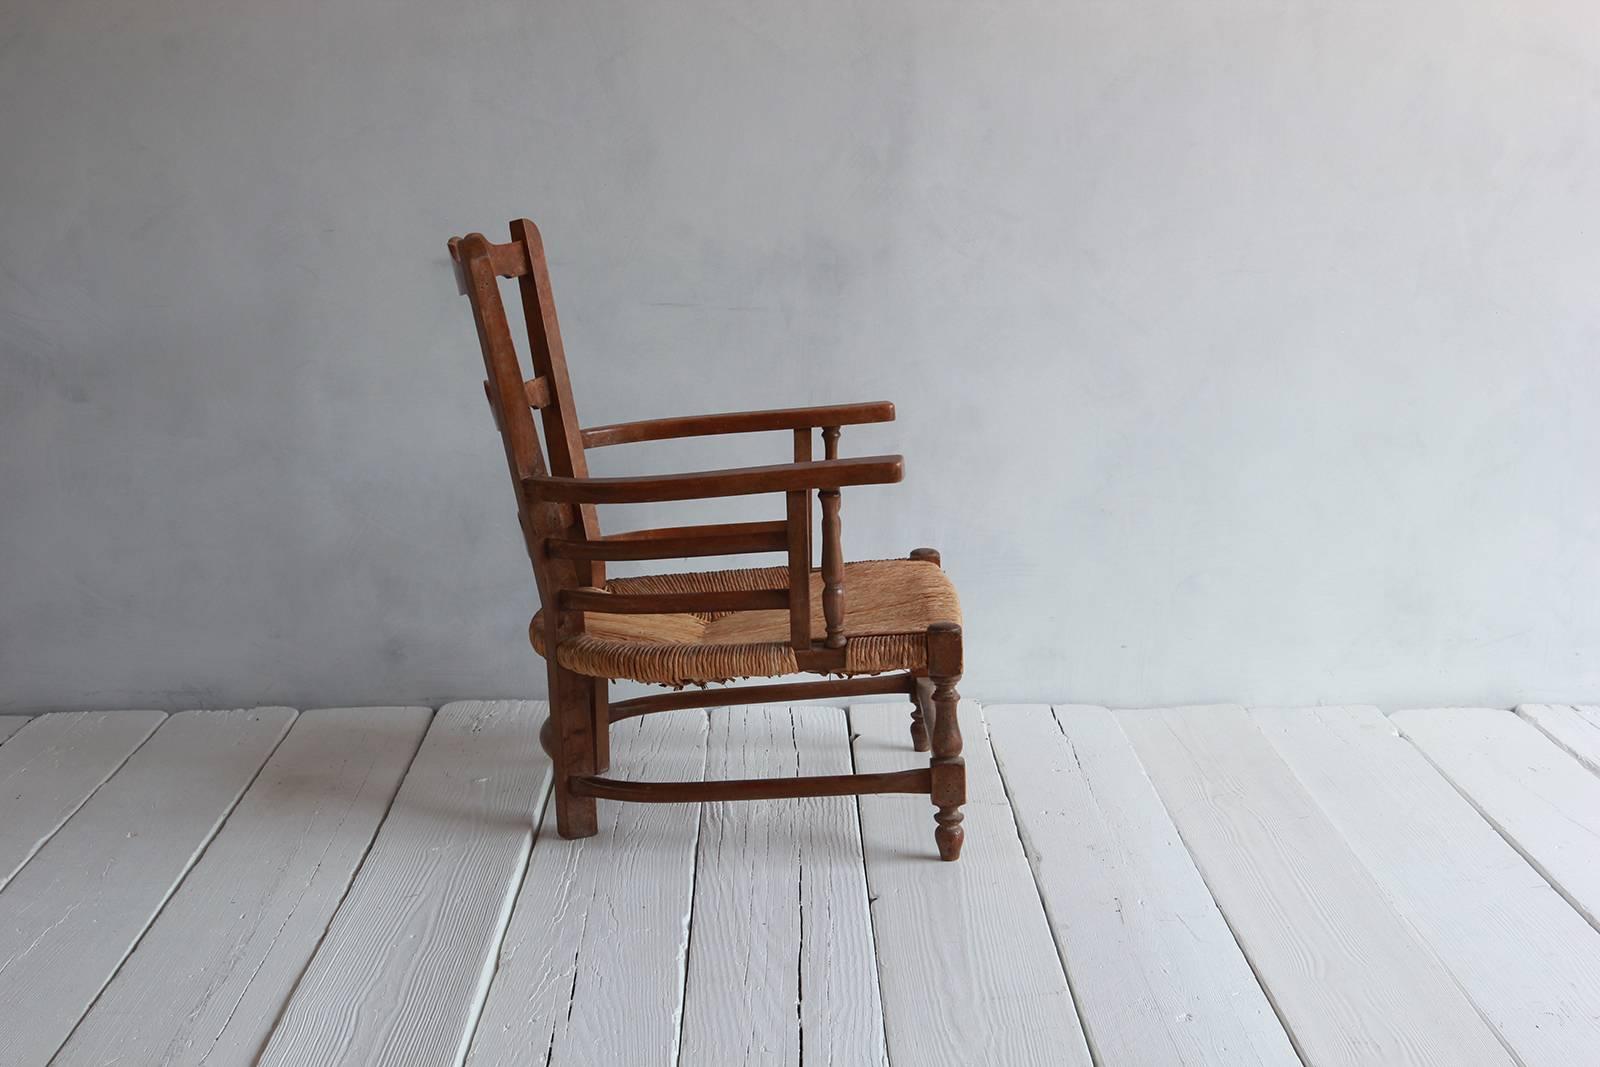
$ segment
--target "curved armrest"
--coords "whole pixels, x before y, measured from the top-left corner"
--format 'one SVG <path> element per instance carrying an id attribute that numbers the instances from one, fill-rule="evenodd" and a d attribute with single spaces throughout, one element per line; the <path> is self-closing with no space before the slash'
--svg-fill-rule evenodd
<path id="1" fill-rule="evenodd" d="M 548 476 L 526 476 L 522 483 L 541 501 L 596 504 L 633 503 L 697 499 L 818 489 L 835 489 L 850 485 L 899 483 L 903 475 L 903 457 L 896 455 L 827 460 L 663 475 L 603 478 L 575 478 Z"/>
<path id="2" fill-rule="evenodd" d="M 896 409 L 890 401 L 864 403 L 726 413 L 678 417 L 605 425 L 581 430 L 583 446 L 590 448 L 619 444 L 688 437 L 776 430 L 817 428 L 894 421 Z"/>

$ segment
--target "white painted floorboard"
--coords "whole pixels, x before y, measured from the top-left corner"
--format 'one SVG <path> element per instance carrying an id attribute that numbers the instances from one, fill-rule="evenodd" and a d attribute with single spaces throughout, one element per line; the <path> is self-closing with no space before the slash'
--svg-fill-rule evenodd
<path id="1" fill-rule="evenodd" d="M 0 799 L 4 802 L 5 817 L 0 819 L 0 889 L 4 886 L 27 861 L 167 718 L 161 711 L 94 711 L 50 714 L 37 717 L 0 748 Z"/>
<path id="2" fill-rule="evenodd" d="M 171 900 L 52 1064 L 96 1067 L 105 1063 L 238 1066 L 255 1062 L 361 862 L 433 715 L 428 708 L 378 707 L 304 711 Z"/>
<path id="3" fill-rule="evenodd" d="M 28 716 L 0 716 L 0 744 L 4 743 L 8 738 L 30 721 Z"/>
<path id="4" fill-rule="evenodd" d="M 483 990 L 530 847 L 533 827 L 549 783 L 549 763 L 536 739 L 547 706 L 542 702 L 471 702 L 450 704 L 437 713 L 376 840 L 259 1062 L 301 1067 L 317 1064 L 429 1065 L 458 1063 L 478 1012 Z"/>
<path id="5" fill-rule="evenodd" d="M 295 713 L 286 707 L 229 711 L 189 711 L 168 717 L 156 732 L 0 892 L 0 1019 L 6 1020 L 0 1063 L 12 1067 L 39 1067 L 57 1051 L 132 948 L 290 726 Z"/>
<path id="6" fill-rule="evenodd" d="M 1298 1058 L 1123 732 L 1107 708 L 1087 706 L 1020 705 L 983 708 L 995 750 L 1091 1046 L 1099 1063 L 1130 1067 L 1299 1065 Z"/>
<path id="7" fill-rule="evenodd" d="M 1600 929 L 1600 780 L 1530 723 L 1506 710 L 1449 708 L 1397 711 L 1390 719 L 1472 803 L 1591 924 Z"/>
<path id="8" fill-rule="evenodd" d="M 688 942 L 699 804 L 629 804 L 600 801 L 598 835 L 569 841 L 557 836 L 553 803 L 549 805 L 506 934 L 467 1061 L 476 1067 L 536 1064 L 646 1067 L 673 1064 L 679 1035 L 685 955 Z M 704 774 L 706 750 L 706 714 L 688 711 L 626 720 L 613 727 L 610 776 L 636 780 L 697 780 Z"/>
<path id="9" fill-rule="evenodd" d="M 1125 711 L 1117 714 L 1201 873 L 1305 1061 L 1321 1065 L 1509 1065 L 1515 1062 L 1440 962 L 1396 911 L 1370 874 L 1239 706 L 1222 705 L 1154 711 Z"/>
<path id="10" fill-rule="evenodd" d="M 0 1065 L 304 1064 L 474 1065 L 721 1067 L 725 1064 L 1088 1066 L 1084 1019 L 1098 1066 L 1341 1064 L 1579 1067 L 1600 1044 L 1600 935 L 1572 905 L 1599 859 L 1600 777 L 1582 764 L 1584 713 L 1412 712 L 1385 721 L 1374 709 L 1114 711 L 1082 707 L 993 709 L 992 738 L 974 704 L 963 707 L 970 786 L 964 858 L 940 863 L 927 798 L 887 796 L 696 805 L 600 803 L 600 834 L 572 843 L 554 834 L 539 703 L 493 702 L 424 709 L 268 710 L 173 715 L 114 769 L 97 732 L 51 757 L 69 772 L 0 784 L 0 829 L 59 825 L 0 893 Z M 711 709 L 617 723 L 612 776 L 635 780 L 880 771 L 926 765 L 909 743 L 909 705 Z M 0 765 L 43 767 L 16 744 L 71 732 L 85 719 L 45 717 L 0 744 Z"/>
<path id="11" fill-rule="evenodd" d="M 1252 711 L 1253 719 L 1388 895 L 1436 951 L 1469 996 L 1526 1067 L 1568 1067 L 1593 1057 L 1600 1048 L 1600 937 L 1434 769 L 1379 710 L 1368 706 Z"/>
<path id="12" fill-rule="evenodd" d="M 939 861 L 934 839 L 934 810 L 925 796 L 885 795 L 859 797 L 890 1062 L 909 1065 L 1087 1065 L 1092 1062 L 987 738 L 978 706 L 964 701 L 960 711 L 970 798 L 964 809 L 966 838 L 962 858 L 953 864 Z M 913 751 L 909 734 L 910 703 L 852 705 L 850 715 L 857 772 L 881 772 L 924 765 L 929 755 Z"/>
<path id="13" fill-rule="evenodd" d="M 1539 705 L 1534 704 L 1517 707 L 1517 714 L 1531 723 L 1565 751 L 1594 773 L 1600 774 L 1600 708 L 1591 706 Z"/>
<path id="14" fill-rule="evenodd" d="M 852 797 L 717 803 L 702 805 L 681 1063 L 751 1067 L 811 1063 L 867 1066 L 885 1063 L 884 1034 L 856 804 Z M 842 707 L 731 707 L 710 712 L 708 779 L 848 774 L 852 771 L 847 717 Z"/>

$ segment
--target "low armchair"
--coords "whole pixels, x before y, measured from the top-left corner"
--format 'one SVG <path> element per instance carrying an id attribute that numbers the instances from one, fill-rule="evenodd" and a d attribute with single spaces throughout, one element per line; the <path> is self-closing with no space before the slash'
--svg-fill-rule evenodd
<path id="1" fill-rule="evenodd" d="M 557 828 L 564 838 L 597 833 L 597 801 L 681 802 L 892 793 L 926 794 L 933 802 L 938 855 L 952 861 L 960 856 L 966 787 L 956 687 L 963 669 L 959 601 L 934 549 L 918 548 L 903 559 L 845 562 L 841 530 L 842 489 L 901 481 L 904 461 L 898 455 L 840 458 L 842 427 L 894 420 L 893 404 L 880 402 L 677 417 L 583 428 L 577 419 L 540 233 L 525 219 L 511 222 L 511 241 L 496 245 L 477 232 L 448 242 L 469 298 L 488 376 L 483 385 L 503 444 L 542 607 L 530 623 L 530 640 L 547 665 L 551 713 L 540 737 L 553 762 Z M 900 693 L 911 702 L 910 734 L 916 751 L 932 751 L 928 765 L 886 773 L 711 781 L 660 782 L 608 777 L 610 724 L 636 715 L 728 704 Z M 794 443 L 791 463 L 633 477 L 589 477 L 585 455 L 588 449 L 678 438 L 757 432 L 789 432 Z M 781 497 L 782 518 L 601 534 L 598 506 L 732 496 Z M 780 556 L 778 565 L 606 579 L 605 563 L 741 554 Z M 518 279 L 533 376 L 525 378 L 500 292 L 500 279 Z M 674 691 L 611 703 L 608 682 L 623 679 L 672 687 Z M 823 680 L 711 688 L 739 679 L 774 678 L 796 674 L 819 674 Z"/>

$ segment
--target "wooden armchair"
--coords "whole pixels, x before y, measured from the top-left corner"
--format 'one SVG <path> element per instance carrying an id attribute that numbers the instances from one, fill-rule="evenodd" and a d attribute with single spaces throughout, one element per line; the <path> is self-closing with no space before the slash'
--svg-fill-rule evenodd
<path id="1" fill-rule="evenodd" d="M 901 481 L 901 456 L 838 457 L 841 426 L 893 420 L 894 407 L 885 402 L 693 416 L 579 428 L 540 233 L 527 219 L 511 222 L 511 241 L 496 245 L 477 232 L 448 242 L 464 278 L 488 374 L 485 390 L 503 442 L 542 606 L 530 625 L 531 642 L 547 662 L 551 713 L 541 736 L 554 764 L 557 825 L 564 838 L 597 833 L 596 801 L 681 802 L 890 793 L 928 794 L 934 807 L 939 856 L 954 861 L 961 851 L 965 775 L 956 686 L 963 669 L 958 598 L 933 549 L 916 549 L 905 559 L 845 563 L 841 544 L 841 488 Z M 749 702 L 902 693 L 913 703 L 910 732 L 916 751 L 932 750 L 931 766 L 887 773 L 699 782 L 649 782 L 608 778 L 610 724 L 632 716 L 670 710 Z M 625 478 L 589 478 L 585 449 L 637 442 L 758 431 L 792 431 L 793 463 Z M 601 534 L 596 505 L 779 494 L 785 499 L 782 519 Z M 605 579 L 605 562 L 739 554 L 782 554 L 783 566 Z M 518 278 L 534 374 L 525 380 L 500 294 L 499 278 Z M 607 683 L 616 678 L 677 687 L 677 692 L 610 703 Z M 682 687 L 803 672 L 827 676 L 827 680 L 692 691 Z M 813 490 L 821 507 L 821 569 L 813 568 Z M 821 430 L 823 459 L 813 457 L 815 430 Z M 540 412 L 544 449 L 532 413 Z"/>

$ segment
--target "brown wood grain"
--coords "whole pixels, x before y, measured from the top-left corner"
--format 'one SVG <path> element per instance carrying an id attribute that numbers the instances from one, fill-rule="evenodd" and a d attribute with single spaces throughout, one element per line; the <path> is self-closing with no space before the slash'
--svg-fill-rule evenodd
<path id="1" fill-rule="evenodd" d="M 704 690 L 685 690 L 630 699 L 610 704 L 610 717 L 613 722 L 640 715 L 673 710 L 852 696 L 902 693 L 909 694 L 918 682 L 914 675 L 905 673 L 808 682 L 722 687 Z"/>
<path id="2" fill-rule="evenodd" d="M 522 481 L 540 501 L 591 504 L 613 504 L 676 501 L 874 484 L 894 484 L 903 478 L 903 457 L 888 455 L 802 463 L 793 463 L 670 474 L 600 478 L 527 475 Z"/>
<path id="3" fill-rule="evenodd" d="M 645 420 L 587 428 L 582 431 L 585 447 L 596 447 L 688 437 L 782 430 L 806 429 L 894 421 L 895 405 L 886 401 L 864 403 L 720 413 Z"/>
<path id="4" fill-rule="evenodd" d="M 636 802 L 670 803 L 772 799 L 891 793 L 926 793 L 930 790 L 931 772 L 927 767 L 909 770 L 882 773 L 684 782 L 626 781 L 587 775 L 574 779 L 573 790 L 584 796 Z"/>
<path id="5" fill-rule="evenodd" d="M 788 547 L 788 523 L 781 521 L 729 524 L 654 529 L 614 535 L 604 535 L 592 541 L 552 539 L 546 543 L 546 551 L 554 558 L 583 559 L 615 561 L 664 559 L 749 553 L 784 552 Z"/>
<path id="6" fill-rule="evenodd" d="M 954 705 L 961 639 L 959 627 L 927 633 L 929 681 L 910 673 L 748 686 L 712 692 L 664 694 L 610 704 L 607 679 L 575 673 L 560 664 L 558 649 L 585 632 L 587 613 L 638 614 L 787 610 L 790 644 L 798 671 L 821 675 L 847 675 L 851 662 L 845 599 L 840 488 L 900 482 L 904 461 L 898 454 L 839 459 L 841 426 L 893 421 L 895 406 L 886 401 L 683 416 L 580 428 L 541 233 L 529 219 L 510 222 L 511 241 L 496 244 L 478 232 L 448 241 L 469 299 L 488 377 L 484 387 L 512 477 L 520 525 L 543 605 L 536 636 L 545 650 L 552 713 L 540 736 L 554 763 L 553 797 L 558 831 L 566 838 L 597 833 L 596 799 L 678 801 L 910 792 L 930 794 L 939 806 L 937 841 L 945 859 L 959 854 L 964 777 Z M 599 777 L 610 762 L 609 731 L 614 721 L 656 711 L 711 706 L 731 699 L 768 701 L 903 692 L 921 709 L 912 726 L 919 748 L 931 734 L 934 759 L 926 768 L 876 774 L 699 783 L 622 782 Z M 584 455 L 586 448 L 700 436 L 786 430 L 793 432 L 793 463 L 627 477 L 591 478 Z M 778 552 L 787 556 L 780 588 L 718 592 L 631 594 L 607 592 L 605 562 Z M 600 531 L 596 505 L 703 499 L 785 493 L 783 520 L 666 527 L 605 536 Z M 813 491 L 821 499 L 823 640 L 812 632 Z M 512 337 L 499 280 L 517 279 L 532 373 L 526 374 Z M 821 429 L 826 456 L 814 459 L 812 433 Z"/>

